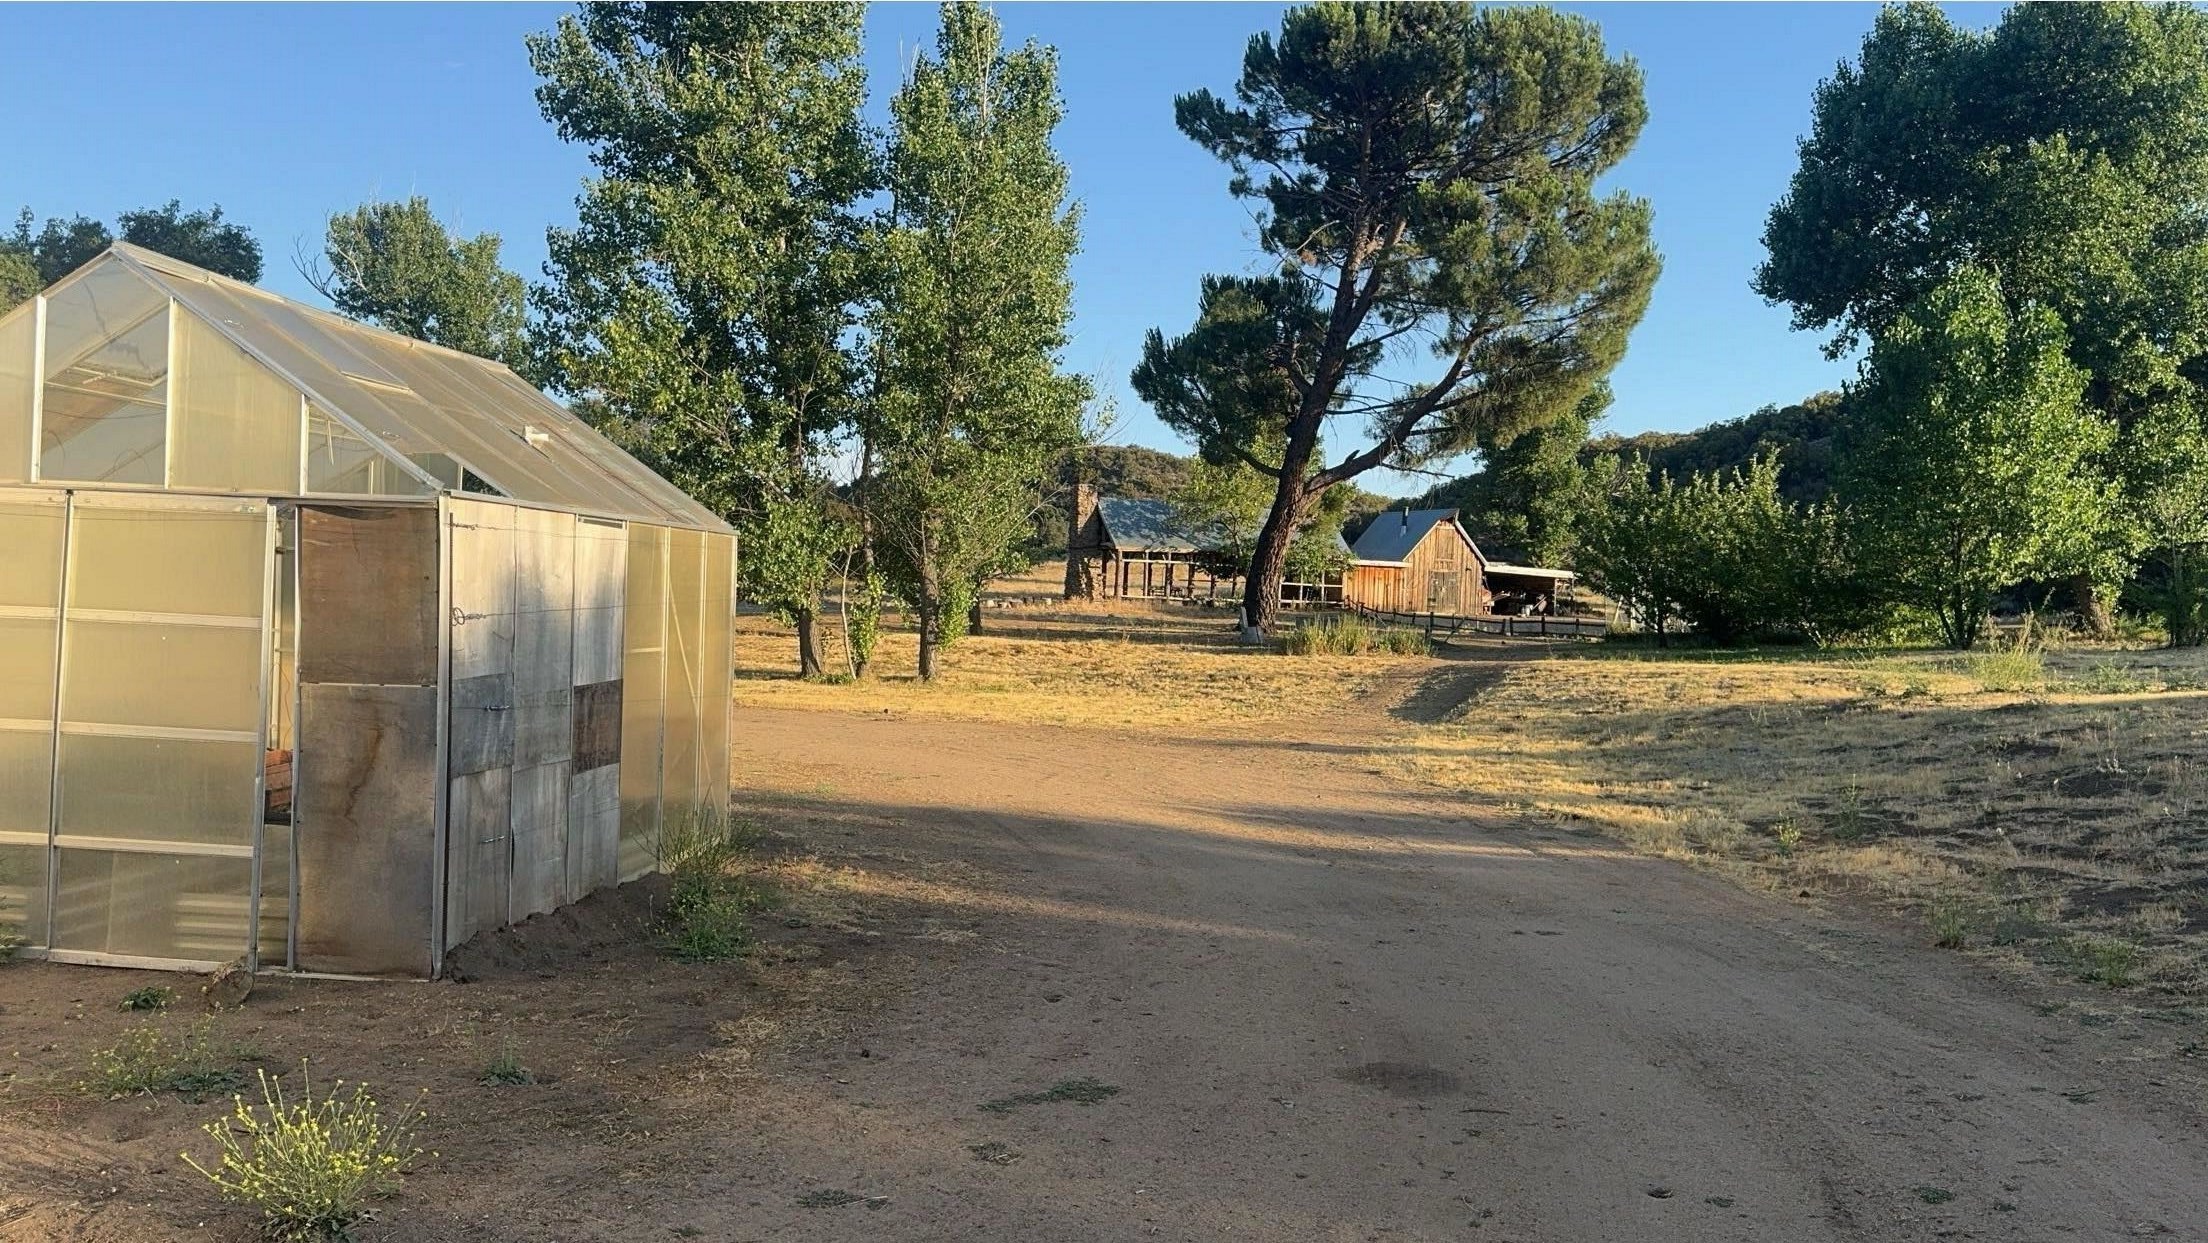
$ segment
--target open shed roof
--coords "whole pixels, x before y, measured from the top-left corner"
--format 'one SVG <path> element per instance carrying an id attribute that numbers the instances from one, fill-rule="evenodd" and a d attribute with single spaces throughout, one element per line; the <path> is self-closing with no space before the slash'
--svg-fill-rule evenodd
<path id="1" fill-rule="evenodd" d="M 177 441 L 181 419 L 231 419 L 244 434 L 246 394 L 267 412 L 243 442 L 281 467 L 282 451 L 268 449 L 268 437 L 285 435 L 282 389 L 298 394 L 298 479 L 293 487 L 276 487 L 265 469 L 255 486 L 177 478 L 179 449 L 155 439 L 169 466 L 146 465 L 140 477 L 44 472 L 40 481 L 122 481 L 267 493 L 420 495 L 494 492 L 517 501 L 589 514 L 713 531 L 730 529 L 718 516 L 501 364 L 373 328 L 125 243 L 45 291 L 38 310 L 45 316 L 46 455 L 65 464 L 67 437 L 99 435 L 106 409 L 123 398 L 104 390 L 115 374 L 144 371 L 143 394 L 127 398 L 156 411 L 168 404 L 167 440 Z M 187 332 L 170 327 L 171 344 L 165 356 L 149 327 L 164 306 L 192 321 Z M 71 425 L 52 395 L 65 380 L 89 411 Z M 332 459 L 327 485 L 315 485 L 317 452 Z M 199 360 L 231 347 L 245 359 L 209 365 Z M 106 365 L 118 343 L 131 344 L 123 368 Z M 219 390 L 200 377 L 226 366 Z M 206 345 L 200 324 L 229 345 Z M 367 459 L 380 463 L 372 473 L 349 463 Z M 56 346 L 79 336 L 83 346 Z"/>

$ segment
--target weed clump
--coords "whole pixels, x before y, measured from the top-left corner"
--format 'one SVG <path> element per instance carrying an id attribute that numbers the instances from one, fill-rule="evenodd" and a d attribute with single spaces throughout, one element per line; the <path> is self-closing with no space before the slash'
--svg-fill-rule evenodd
<path id="1" fill-rule="evenodd" d="M 685 962 L 718 962 L 744 953 L 752 942 L 750 918 L 771 904 L 773 894 L 757 880 L 739 874 L 738 865 L 757 839 L 750 827 L 711 811 L 699 811 L 673 818 L 661 835 L 661 861 L 671 880 L 663 947 L 670 956 Z"/>
<path id="2" fill-rule="evenodd" d="M 212 1036 L 212 1020 L 205 1017 L 175 1037 L 159 1022 L 148 1022 L 126 1032 L 117 1045 L 94 1051 L 90 1059 L 89 1076 L 79 1086 L 90 1093 L 111 1099 L 170 1091 L 194 1098 L 240 1089 L 245 1080 L 235 1065 L 237 1052 L 218 1050 Z"/>
<path id="3" fill-rule="evenodd" d="M 372 1201 L 396 1193 L 407 1167 L 422 1154 L 413 1137 L 422 1113 L 412 1105 L 386 1121 L 378 1104 L 361 1085 L 316 1099 L 302 1061 L 302 1086 L 298 1100 L 287 1099 L 278 1081 L 259 1071 L 262 1103 L 250 1106 L 239 1096 L 232 1116 L 204 1127 L 220 1148 L 212 1169 L 185 1153 L 182 1158 L 220 1190 L 224 1198 L 260 1209 L 269 1235 L 286 1243 L 348 1240 L 352 1228 L 372 1217 Z"/>
<path id="4" fill-rule="evenodd" d="M 166 1010 L 175 1000 L 175 991 L 167 987 L 150 986 L 134 990 L 124 996 L 121 1003 L 121 1010 L 137 1012 Z"/>
<path id="5" fill-rule="evenodd" d="M 502 1045 L 499 1052 L 485 1067 L 479 1081 L 486 1086 L 527 1086 L 536 1083 L 536 1076 L 520 1059 L 515 1042 L 510 1037 Z"/>
<path id="6" fill-rule="evenodd" d="M 2138 982 L 2143 953 L 2140 945 L 2131 941 L 2106 937 L 2081 936 L 2073 939 L 2069 946 L 2071 956 L 2080 974 L 2089 981 L 2113 988 L 2128 987 Z"/>

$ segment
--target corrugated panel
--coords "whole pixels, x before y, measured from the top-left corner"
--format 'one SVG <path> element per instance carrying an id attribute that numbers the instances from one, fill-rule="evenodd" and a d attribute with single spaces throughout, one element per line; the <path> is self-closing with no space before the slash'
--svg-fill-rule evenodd
<path id="1" fill-rule="evenodd" d="M 303 682 L 435 686 L 437 678 L 438 583 L 437 512 L 432 508 L 301 506 L 300 514 L 300 597 L 308 628 L 302 639 L 299 676 Z"/>
<path id="2" fill-rule="evenodd" d="M 662 798 L 664 703 L 666 683 L 667 569 L 668 529 L 634 522 L 628 528 L 627 582 L 624 597 L 624 647 L 620 781 L 621 812 L 619 874 L 626 881 L 656 869 Z"/>
<path id="3" fill-rule="evenodd" d="M 568 891 L 576 898 L 619 882 L 619 836 L 621 808 L 618 765 L 608 765 L 570 775 L 567 838 Z"/>
<path id="4" fill-rule="evenodd" d="M 567 888 L 568 862 L 568 763 L 562 761 L 513 769 L 511 785 L 511 823 L 513 859 L 507 915 L 509 922 L 552 910 L 572 899 Z"/>
<path id="5" fill-rule="evenodd" d="M 305 969 L 360 974 L 426 975 L 430 972 L 435 870 L 436 715 L 438 698 L 435 686 L 308 686 L 301 687 L 302 741 L 294 797 L 299 819 L 299 966 Z"/>

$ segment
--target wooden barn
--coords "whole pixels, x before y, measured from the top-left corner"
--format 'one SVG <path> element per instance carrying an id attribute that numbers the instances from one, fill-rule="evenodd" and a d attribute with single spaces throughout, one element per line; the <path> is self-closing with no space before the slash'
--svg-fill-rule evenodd
<path id="1" fill-rule="evenodd" d="M 1574 576 L 1567 571 L 1489 561 L 1463 528 L 1457 509 L 1404 509 L 1382 512 L 1361 534 L 1352 547 L 1353 562 L 1344 582 L 1343 603 L 1383 612 L 1456 616 L 1505 615 L 1547 615 L 1556 612 L 1559 589 L 1567 589 Z"/>

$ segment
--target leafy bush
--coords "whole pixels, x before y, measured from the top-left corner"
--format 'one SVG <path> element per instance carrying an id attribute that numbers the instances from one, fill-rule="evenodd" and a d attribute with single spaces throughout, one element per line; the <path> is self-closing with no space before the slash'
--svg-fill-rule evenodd
<path id="1" fill-rule="evenodd" d="M 193 1097 L 242 1088 L 244 1079 L 235 1066 L 235 1051 L 218 1049 L 213 1039 L 211 1018 L 203 1018 L 175 1037 L 158 1021 L 150 1021 L 128 1031 L 116 1045 L 91 1054 L 89 1076 L 80 1086 L 86 1091 L 110 1098 L 173 1091 Z"/>
<path id="2" fill-rule="evenodd" d="M 750 916 L 771 903 L 772 894 L 753 879 L 737 874 L 737 865 L 756 840 L 752 827 L 709 810 L 693 810 L 670 817 L 661 837 L 661 862 L 671 881 L 663 946 L 671 956 L 686 962 L 720 961 L 742 954 L 751 943 Z"/>
<path id="3" fill-rule="evenodd" d="M 346 1095 L 336 1091 L 316 1100 L 303 1061 L 300 1099 L 288 1101 L 278 1080 L 259 1072 L 263 1103 L 251 1107 L 238 1097 L 232 1117 L 204 1128 L 219 1144 L 219 1155 L 212 1170 L 185 1153 L 183 1159 L 219 1188 L 224 1198 L 260 1209 L 271 1236 L 289 1243 L 348 1239 L 352 1228 L 372 1216 L 371 1202 L 396 1192 L 407 1167 L 422 1154 L 413 1137 L 421 1112 L 411 1105 L 386 1122 L 376 1101 L 358 1084 Z"/>

